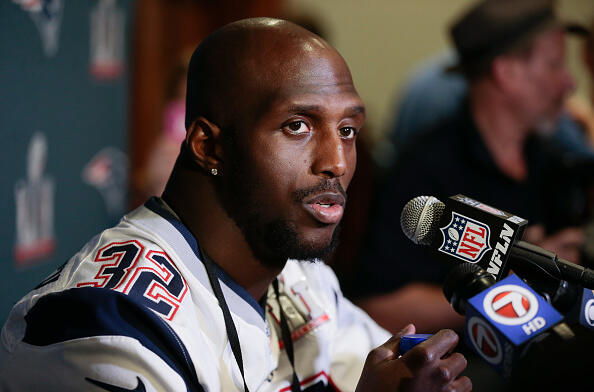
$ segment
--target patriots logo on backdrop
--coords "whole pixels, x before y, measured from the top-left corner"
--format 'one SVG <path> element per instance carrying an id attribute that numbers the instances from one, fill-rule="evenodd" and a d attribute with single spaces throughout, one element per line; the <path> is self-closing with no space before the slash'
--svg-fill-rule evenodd
<path id="1" fill-rule="evenodd" d="M 490 234 L 490 228 L 485 224 L 452 211 L 452 218 L 450 222 L 446 227 L 440 228 L 443 236 L 443 241 L 438 250 L 451 256 L 457 257 L 465 262 L 477 263 L 488 250 L 492 249 L 489 244 Z"/>
<path id="2" fill-rule="evenodd" d="M 61 24 L 64 5 L 62 0 L 13 0 L 14 3 L 19 4 L 24 11 L 27 11 L 34 22 L 39 32 L 44 53 L 47 57 L 51 57 L 55 56 L 58 50 L 59 39 L 59 35 Z"/>
<path id="3" fill-rule="evenodd" d="M 126 186 L 128 179 L 128 158 L 126 154 L 117 148 L 109 146 L 101 149 L 85 166 L 82 171 L 82 179 L 88 184 L 96 188 L 103 198 L 108 214 L 113 217 L 119 216 L 124 211 L 126 203 Z"/>

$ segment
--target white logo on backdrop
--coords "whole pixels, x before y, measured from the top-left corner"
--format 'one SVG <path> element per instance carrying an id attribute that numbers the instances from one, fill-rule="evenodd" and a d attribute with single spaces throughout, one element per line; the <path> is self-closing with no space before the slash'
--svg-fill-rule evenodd
<path id="1" fill-rule="evenodd" d="M 55 247 L 53 220 L 54 216 L 54 182 L 52 178 L 44 175 L 48 150 L 46 138 L 43 133 L 37 132 L 32 136 L 27 155 L 27 178 L 18 180 L 15 186 L 16 220 L 16 242 L 14 251 L 17 264 L 27 264 L 32 260 L 37 259 L 51 255 Z"/>
<path id="2" fill-rule="evenodd" d="M 124 67 L 123 63 L 124 51 L 124 31 L 125 17 L 124 13 L 117 5 L 115 0 L 100 0 L 91 12 L 90 17 L 90 72 L 95 78 L 102 79 L 114 79 L 121 75 Z"/>

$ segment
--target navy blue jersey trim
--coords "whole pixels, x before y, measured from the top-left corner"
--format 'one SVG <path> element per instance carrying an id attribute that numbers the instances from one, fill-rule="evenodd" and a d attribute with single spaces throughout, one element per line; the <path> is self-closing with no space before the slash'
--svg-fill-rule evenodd
<path id="1" fill-rule="evenodd" d="M 33 289 L 36 290 L 42 287 L 58 280 L 62 271 L 66 265 L 67 263 L 68 262 L 64 262 L 61 266 L 56 269 L 53 273 L 46 278 Z"/>
<path id="2" fill-rule="evenodd" d="M 165 361 L 185 381 L 188 391 L 203 391 L 187 350 L 179 338 L 166 322 L 148 308 L 138 305 L 129 297 L 119 292 L 100 288 L 75 288 L 42 296 L 24 317 L 27 324 L 23 342 L 38 346 L 45 346 L 74 339 L 98 336 L 125 336 L 134 338 Z"/>
<path id="3" fill-rule="evenodd" d="M 258 301 L 241 286 L 229 275 L 225 271 L 221 269 L 215 264 L 216 269 L 218 278 L 223 282 L 243 299 L 250 304 L 250 306 L 256 310 L 264 320 L 265 318 L 265 311 Z"/>
<path id="4" fill-rule="evenodd" d="M 203 259 L 202 254 L 197 241 L 193 235 L 185 225 L 181 222 L 169 211 L 160 203 L 156 197 L 152 197 L 145 203 L 145 207 L 159 215 L 166 220 L 176 228 L 184 238 L 201 262 Z M 238 283 L 215 263 L 217 277 L 239 296 L 243 299 L 253 308 L 259 313 L 263 320 L 265 318 L 265 310 L 250 293 Z"/>
<path id="5" fill-rule="evenodd" d="M 90 383 L 98 386 L 106 391 L 113 392 L 146 392 L 145 386 L 142 380 L 137 376 L 137 384 L 136 388 L 132 389 L 123 388 L 112 384 L 102 382 L 98 380 L 92 379 L 88 377 L 85 377 L 85 380 Z"/>
<path id="6" fill-rule="evenodd" d="M 336 308 L 338 309 L 339 305 L 339 296 L 337 291 L 335 290 L 333 290 L 335 303 Z"/>

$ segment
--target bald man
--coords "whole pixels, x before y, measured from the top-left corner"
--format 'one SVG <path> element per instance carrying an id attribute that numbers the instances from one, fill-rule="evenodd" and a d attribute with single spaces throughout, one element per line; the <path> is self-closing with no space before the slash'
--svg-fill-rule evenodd
<path id="1" fill-rule="evenodd" d="M 462 354 L 452 352 L 459 339 L 453 331 L 444 330 L 399 356 L 400 336 L 416 332 L 412 324 L 392 337 L 343 297 L 333 272 L 320 261 L 332 251 L 356 162 L 355 140 L 366 116 L 343 58 L 322 39 L 291 23 L 272 19 L 250 19 L 229 24 L 208 37 L 196 50 L 189 66 L 186 122 L 187 136 L 164 194 L 125 216 L 119 224 L 95 237 L 75 256 L 15 306 L 3 330 L 0 363 L 0 390 L 170 391 L 296 391 L 300 390 L 419 391 L 467 391 L 472 387 L 469 378 L 458 376 L 467 364 Z"/>

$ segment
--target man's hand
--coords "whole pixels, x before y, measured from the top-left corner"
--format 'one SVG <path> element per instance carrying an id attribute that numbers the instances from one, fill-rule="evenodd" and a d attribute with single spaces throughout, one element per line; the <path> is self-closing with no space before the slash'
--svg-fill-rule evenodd
<path id="1" fill-rule="evenodd" d="M 553 234 L 545 237 L 545 231 L 543 225 L 532 225 L 525 230 L 524 239 L 528 242 L 532 243 L 557 254 L 561 258 L 579 264 L 580 250 L 584 242 L 584 234 L 583 229 L 576 227 L 570 227 L 560 230 Z"/>
<path id="2" fill-rule="evenodd" d="M 401 336 L 415 333 L 414 325 L 409 325 L 392 337 L 385 343 L 370 352 L 365 363 L 356 391 L 360 392 L 373 391 L 427 392 L 436 391 L 471 391 L 472 383 L 468 377 L 457 377 L 466 368 L 466 360 L 461 353 L 451 353 L 458 342 L 458 336 L 452 330 L 441 330 L 432 337 L 414 347 L 401 357 L 397 356 Z"/>

